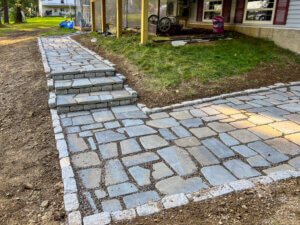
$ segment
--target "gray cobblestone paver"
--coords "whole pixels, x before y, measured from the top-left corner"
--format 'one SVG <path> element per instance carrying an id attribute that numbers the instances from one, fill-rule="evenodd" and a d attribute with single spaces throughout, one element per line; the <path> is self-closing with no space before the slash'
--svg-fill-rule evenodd
<path id="1" fill-rule="evenodd" d="M 122 91 L 122 81 L 115 74 L 114 69 L 94 54 L 82 49 L 80 45 L 69 46 L 66 38 L 50 38 L 48 44 L 45 37 L 43 42 L 48 62 L 53 73 L 57 73 L 55 79 L 59 92 L 79 87 L 82 92 L 59 95 L 49 103 L 65 107 L 75 103 L 83 103 L 89 100 L 90 105 L 77 105 L 70 107 L 58 115 L 52 115 L 57 148 L 61 162 L 64 191 L 68 210 L 73 210 L 67 217 L 73 219 L 82 216 L 85 224 L 109 223 L 121 219 L 131 219 L 137 215 L 148 215 L 160 211 L 162 206 L 170 208 L 175 206 L 187 204 L 188 200 L 184 195 L 178 193 L 192 193 L 208 187 L 213 187 L 204 198 L 219 196 L 235 191 L 243 190 L 252 186 L 248 181 L 242 180 L 250 178 L 253 183 L 269 183 L 274 182 L 267 177 L 257 178 L 257 176 L 271 174 L 275 180 L 285 179 L 288 174 L 272 174 L 278 171 L 300 169 L 300 87 L 297 83 L 292 86 L 281 88 L 274 86 L 258 93 L 251 91 L 244 95 L 208 99 L 186 102 L 180 107 L 176 105 L 162 109 L 155 109 L 156 113 L 145 114 L 148 108 L 123 100 L 123 104 L 132 104 L 123 106 L 110 105 L 107 101 L 129 96 L 128 92 Z M 93 88 L 101 86 L 106 90 L 88 90 L 90 83 Z M 109 82 L 114 82 L 118 85 L 113 90 L 108 86 Z M 163 204 L 149 203 L 164 198 Z M 81 71 L 77 79 L 74 83 L 74 75 Z M 102 101 L 98 109 L 96 101 Z M 74 196 L 78 196 L 79 208 Z M 81 110 L 73 113 L 69 110 Z M 138 206 L 137 210 L 129 209 Z M 110 216 L 107 212 L 114 211 Z M 95 69 L 99 72 L 88 71 Z M 75 66 L 71 67 L 72 62 Z"/>

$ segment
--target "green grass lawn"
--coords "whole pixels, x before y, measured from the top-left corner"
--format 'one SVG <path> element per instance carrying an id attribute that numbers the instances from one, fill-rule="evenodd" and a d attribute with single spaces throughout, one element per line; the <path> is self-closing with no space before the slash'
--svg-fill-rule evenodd
<path id="1" fill-rule="evenodd" d="M 150 43 L 145 46 L 139 45 L 139 35 L 135 34 L 128 34 L 119 39 L 112 37 L 105 37 L 95 34 L 90 34 L 98 39 L 98 45 L 108 51 L 124 56 L 131 63 L 135 65 L 146 74 L 146 82 L 144 82 L 146 86 L 150 85 L 152 89 L 161 90 L 165 88 L 173 88 L 183 83 L 191 80 L 195 81 L 195 79 L 204 84 L 208 81 L 214 81 L 228 77 L 242 74 L 255 68 L 260 64 L 269 62 L 283 66 L 288 63 L 300 63 L 300 57 L 288 51 L 276 46 L 273 42 L 249 37 L 242 35 L 232 34 L 233 40 L 221 40 L 204 44 L 195 44 L 178 47 L 172 47 L 170 43 Z"/>
<path id="2" fill-rule="evenodd" d="M 42 35 L 61 35 L 65 34 L 72 33 L 75 31 L 73 30 L 61 28 L 59 27 L 59 23 L 64 20 L 66 19 L 62 17 L 36 17 L 34 18 L 27 18 L 26 22 L 25 23 L 15 24 L 4 25 L 0 26 L 0 36 L 5 36 L 13 33 L 20 32 L 40 31 L 41 36 Z"/>

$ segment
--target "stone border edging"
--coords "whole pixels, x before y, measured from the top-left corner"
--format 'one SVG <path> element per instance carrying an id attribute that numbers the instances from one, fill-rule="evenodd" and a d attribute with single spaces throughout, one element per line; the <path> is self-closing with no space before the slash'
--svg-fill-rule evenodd
<path id="1" fill-rule="evenodd" d="M 300 171 L 285 170 L 271 173 L 269 175 L 256 177 L 248 179 L 244 179 L 235 181 L 229 183 L 198 191 L 191 194 L 185 194 L 183 193 L 165 196 L 160 200 L 156 202 L 150 202 L 146 204 L 129 209 L 120 211 L 116 211 L 111 213 L 107 212 L 103 212 L 84 217 L 83 218 L 83 224 L 86 225 L 104 225 L 120 221 L 133 219 L 139 216 L 148 216 L 153 214 L 158 213 L 163 210 L 183 206 L 191 202 L 200 202 L 206 200 L 211 199 L 233 193 L 251 189 L 258 185 L 265 185 L 284 180 L 300 177 Z M 69 225 L 76 225 L 79 223 L 72 223 L 71 224 L 69 220 Z M 74 221 L 71 215 L 71 220 Z M 69 216 L 70 219 L 70 213 Z"/>
<path id="2" fill-rule="evenodd" d="M 61 175 L 64 188 L 64 207 L 66 212 L 69 225 L 82 225 L 82 218 L 79 209 L 78 191 L 74 173 L 73 169 L 70 162 L 69 153 L 68 149 L 67 142 L 63 133 L 63 130 L 61 126 L 60 119 L 55 109 L 50 109 L 52 121 L 53 128 L 55 136 L 56 145 L 59 155 L 60 165 L 61 171 Z"/>
<path id="3" fill-rule="evenodd" d="M 249 89 L 241 91 L 218 95 L 216 96 L 206 98 L 202 98 L 190 101 L 186 101 L 179 103 L 166 106 L 162 107 L 149 108 L 144 104 L 142 104 L 138 103 L 137 105 L 142 111 L 148 115 L 154 113 L 156 113 L 175 109 L 183 107 L 194 106 L 192 105 L 200 104 L 208 102 L 222 99 L 230 97 L 234 97 L 243 95 L 247 95 L 257 93 L 263 92 L 278 88 L 282 88 L 287 87 L 300 85 L 300 81 L 296 81 L 298 82 L 281 83 L 277 83 L 266 87 L 262 87 L 254 89 Z"/>

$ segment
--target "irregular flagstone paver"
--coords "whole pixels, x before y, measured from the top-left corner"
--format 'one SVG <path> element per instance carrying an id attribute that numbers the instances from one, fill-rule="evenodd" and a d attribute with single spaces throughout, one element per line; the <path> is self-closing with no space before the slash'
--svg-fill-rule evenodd
<path id="1" fill-rule="evenodd" d="M 94 166 L 98 166 L 102 164 L 101 163 L 99 159 L 97 154 L 94 152 L 86 152 L 82 153 L 72 156 L 72 161 L 74 166 L 78 168 L 82 168 Z"/>
<path id="2" fill-rule="evenodd" d="M 244 157 L 249 157 L 257 155 L 257 153 L 246 146 L 244 145 L 238 145 L 240 146 L 236 146 L 232 147 L 233 150 L 238 153 Z"/>
<path id="3" fill-rule="evenodd" d="M 215 122 L 211 122 L 211 123 L 206 124 L 211 128 L 217 132 L 226 132 L 231 131 L 236 129 L 230 125 L 226 123 Z"/>
<path id="4" fill-rule="evenodd" d="M 300 125 L 297 124 L 293 122 L 289 121 L 284 121 L 280 122 L 277 122 L 270 125 L 271 126 L 276 129 L 284 133 L 285 134 L 290 134 L 298 132 L 300 132 Z"/>
<path id="5" fill-rule="evenodd" d="M 99 168 L 91 168 L 87 169 L 84 169 L 79 171 L 79 177 L 81 178 L 81 182 L 82 182 L 85 188 L 90 189 L 96 188 L 100 186 L 101 184 L 101 169 Z"/>
<path id="6" fill-rule="evenodd" d="M 168 129 L 160 129 L 158 130 L 160 134 L 165 140 L 169 141 L 170 140 L 174 140 L 178 138 Z"/>
<path id="7" fill-rule="evenodd" d="M 135 166 L 137 167 L 133 167 L 129 168 L 129 172 L 135 180 L 139 186 L 142 186 L 151 184 L 150 177 L 150 170 L 143 168 L 139 166 Z"/>
<path id="8" fill-rule="evenodd" d="M 258 176 L 261 174 L 256 170 L 240 160 L 236 159 L 234 159 L 232 160 L 226 161 L 224 164 L 226 168 L 232 172 L 235 176 L 241 179 Z"/>
<path id="9" fill-rule="evenodd" d="M 218 159 L 206 148 L 203 146 L 198 146 L 196 147 L 188 148 L 188 150 L 193 157 L 199 162 L 201 166 L 206 166 L 220 163 Z"/>
<path id="10" fill-rule="evenodd" d="M 198 118 L 193 118 L 189 119 L 181 120 L 180 123 L 187 128 L 198 127 L 202 126 L 203 124 L 202 120 Z"/>
<path id="11" fill-rule="evenodd" d="M 290 160 L 289 161 L 288 163 L 295 168 L 299 170 L 300 170 L 300 156 L 297 157 Z"/>
<path id="12" fill-rule="evenodd" d="M 113 200 L 105 200 L 101 202 L 102 208 L 104 212 L 112 212 L 122 210 L 122 207 L 119 200 L 115 199 L 111 199 Z"/>
<path id="13" fill-rule="evenodd" d="M 126 183 L 118 184 L 110 186 L 107 189 L 108 192 L 110 197 L 115 197 L 124 195 L 136 192 L 138 191 L 138 189 L 134 184 L 127 182 Z"/>
<path id="14" fill-rule="evenodd" d="M 137 206 L 142 205 L 150 201 L 158 201 L 160 198 L 157 192 L 153 191 L 148 191 L 146 192 L 142 192 L 130 195 L 124 197 L 123 200 L 127 208 L 132 208 Z"/>
<path id="15" fill-rule="evenodd" d="M 126 138 L 126 136 L 122 134 L 109 130 L 104 131 L 98 132 L 95 135 L 98 143 L 102 144 L 103 143 L 107 143 L 111 142 L 118 141 L 122 140 Z"/>
<path id="16" fill-rule="evenodd" d="M 151 134 L 157 133 L 157 131 L 150 127 L 145 125 L 140 125 L 138 126 L 126 127 L 125 130 L 127 134 L 131 137 L 141 136 Z"/>
<path id="17" fill-rule="evenodd" d="M 153 170 L 152 175 L 154 179 L 158 180 L 162 178 L 168 177 L 174 174 L 171 170 L 172 169 L 170 169 L 162 162 L 157 163 L 153 164 Z"/>
<path id="18" fill-rule="evenodd" d="M 294 170 L 295 169 L 291 166 L 287 164 L 283 164 L 278 166 L 272 167 L 264 170 L 262 171 L 266 174 L 269 174 L 280 171 L 290 170 Z"/>
<path id="19" fill-rule="evenodd" d="M 155 186 L 161 193 L 169 195 L 173 194 L 184 193 L 190 193 L 195 192 L 201 190 L 199 189 L 207 188 L 207 186 L 202 180 L 200 177 L 195 177 L 186 179 L 186 180 L 182 178 L 179 176 L 173 176 L 175 177 L 168 178 L 161 181 L 157 182 Z"/>
<path id="20" fill-rule="evenodd" d="M 108 159 L 113 158 L 118 156 L 118 151 L 117 144 L 115 143 L 108 143 L 110 144 L 105 144 L 99 145 L 99 150 L 101 155 L 104 159 Z"/>
<path id="21" fill-rule="evenodd" d="M 217 139 L 215 138 L 209 138 L 211 139 L 206 139 L 201 142 L 210 150 L 219 158 L 221 159 L 234 156 L 235 154 L 232 150 L 225 145 Z"/>
<path id="22" fill-rule="evenodd" d="M 164 118 L 160 119 L 152 120 L 147 122 L 146 121 L 147 125 L 157 128 L 168 128 L 176 126 L 180 125 L 179 124 L 174 118 Z"/>
<path id="23" fill-rule="evenodd" d="M 212 130 L 211 129 L 207 127 L 202 127 L 204 128 L 193 128 L 189 130 L 194 134 L 194 135 L 200 139 L 206 138 L 212 136 L 216 135 L 217 133 Z"/>
<path id="24" fill-rule="evenodd" d="M 181 120 L 190 119 L 194 117 L 187 111 L 177 111 L 179 112 L 174 112 L 170 113 L 171 116 L 178 120 Z"/>
<path id="25" fill-rule="evenodd" d="M 94 122 L 93 117 L 89 115 L 86 115 L 82 116 L 74 117 L 73 116 L 72 121 L 73 126 L 82 125 L 90 124 Z"/>
<path id="26" fill-rule="evenodd" d="M 259 137 L 263 139 L 268 139 L 272 138 L 279 137 L 283 134 L 280 132 L 268 125 L 261 125 L 263 126 L 258 126 L 250 128 L 249 127 L 249 131 L 250 131 Z"/>
<path id="27" fill-rule="evenodd" d="M 181 126 L 175 126 L 177 127 L 172 127 L 171 129 L 178 137 L 182 138 L 191 136 L 190 132 L 183 127 Z"/>
<path id="28" fill-rule="evenodd" d="M 140 146 L 136 140 L 136 139 L 132 138 L 134 139 L 130 139 L 124 140 L 120 142 L 121 150 L 122 154 L 124 155 L 132 153 L 140 152 L 142 150 Z"/>
<path id="29" fill-rule="evenodd" d="M 236 178 L 228 171 L 223 167 L 219 165 L 214 165 L 216 166 L 210 166 L 202 168 L 201 171 L 204 176 L 209 182 L 211 184 L 215 186 L 218 185 L 223 184 L 236 180 Z"/>
<path id="30" fill-rule="evenodd" d="M 270 140 L 266 141 L 266 145 L 267 144 L 284 154 L 291 155 L 295 155 L 300 154 L 300 147 L 297 145 L 290 142 L 283 138 L 277 138 Z"/>
<path id="31" fill-rule="evenodd" d="M 150 162 L 159 160 L 159 158 L 155 153 L 149 152 L 145 152 L 147 153 L 142 153 L 132 156 L 123 157 L 122 160 L 125 166 L 128 167 L 141 164 Z"/>
<path id="32" fill-rule="evenodd" d="M 277 151 L 271 147 L 266 144 L 262 142 L 258 141 L 259 142 L 254 142 L 249 144 L 248 146 L 260 154 L 267 160 L 270 162 L 275 163 L 279 163 L 285 161 L 289 159 L 288 156 L 285 155 Z"/>
<path id="33" fill-rule="evenodd" d="M 140 141 L 142 145 L 146 150 L 153 149 L 161 147 L 164 147 L 168 145 L 168 142 L 164 140 L 164 139 L 157 135 L 148 135 L 150 136 L 145 136 L 140 138 Z"/>
<path id="34" fill-rule="evenodd" d="M 197 169 L 196 165 L 194 163 L 191 159 L 187 152 L 181 148 L 173 146 L 172 146 L 157 151 L 160 156 L 181 176 L 193 174 Z"/>
<path id="35" fill-rule="evenodd" d="M 200 145 L 200 143 L 197 138 L 193 137 L 188 137 L 184 138 L 178 139 L 174 141 L 175 144 L 181 147 L 189 147 L 196 146 Z"/>
<path id="36" fill-rule="evenodd" d="M 93 116 L 97 122 L 104 122 L 114 120 L 114 116 L 111 111 L 99 111 L 101 112 L 97 112 L 93 113 Z"/>
<path id="37" fill-rule="evenodd" d="M 228 133 L 232 136 L 238 140 L 243 143 L 247 143 L 259 140 L 261 139 L 249 131 L 244 129 L 241 130 L 238 130 L 230 132 Z"/>
<path id="38" fill-rule="evenodd" d="M 224 144 L 225 142 L 225 145 L 230 146 L 238 145 L 239 143 L 239 141 L 238 141 L 231 136 L 226 133 L 221 133 L 220 132 L 219 137 Z"/>
<path id="39" fill-rule="evenodd" d="M 294 143 L 300 146 L 300 133 L 295 133 L 297 134 L 286 135 L 285 138 Z"/>
<path id="40" fill-rule="evenodd" d="M 77 134 L 70 134 L 68 135 L 67 136 L 67 141 L 69 148 L 70 151 L 73 152 L 80 152 L 86 150 L 88 150 L 88 147 L 83 138 L 78 137 Z"/>
<path id="41" fill-rule="evenodd" d="M 197 201 L 227 194 L 234 191 L 240 191 L 253 187 L 253 183 L 262 183 L 267 184 L 293 176 L 299 172 L 281 173 L 277 171 L 299 169 L 300 127 L 299 104 L 300 86 L 296 83 L 287 87 L 262 88 L 258 94 L 252 90 L 246 91 L 247 94 L 222 98 L 214 96 L 215 100 L 203 99 L 204 103 L 199 104 L 202 100 L 186 102 L 181 106 L 177 104 L 169 107 L 153 109 L 158 112 L 147 115 L 148 109 L 141 105 L 112 106 L 116 104 L 130 104 L 131 100 L 119 100 L 111 105 L 109 101 L 132 97 L 129 93 L 136 95 L 133 90 L 125 92 L 122 88 L 130 89 L 122 84 L 122 75 L 116 74 L 110 63 L 83 48 L 68 38 L 43 38 L 42 48 L 46 47 L 43 60 L 48 62 L 50 69 L 49 77 L 54 79 L 50 104 L 52 108 L 55 103 L 59 106 L 59 116 L 53 108 L 51 112 L 57 147 L 61 164 L 68 221 L 77 221 L 81 224 L 81 215 L 85 224 L 107 224 L 113 221 L 133 218 L 139 215 L 149 215 L 163 209 L 187 204 L 189 199 L 180 192 L 191 193 L 221 183 L 221 186 L 214 187 L 204 195 L 189 194 L 188 198 Z M 260 175 L 258 170 L 271 176 L 255 177 Z M 165 199 L 158 203 L 148 203 L 152 200 Z M 125 209 L 133 206 L 138 208 L 134 209 Z M 74 112 L 66 112 L 71 110 L 82 110 Z M 89 105 L 80 105 L 88 101 Z M 54 98 L 56 90 L 59 94 Z M 70 62 L 74 63 L 72 68 Z M 102 109 L 97 107 L 107 107 Z"/>
<path id="42" fill-rule="evenodd" d="M 263 158 L 262 156 L 258 155 L 254 156 L 253 156 L 247 159 L 247 162 L 253 167 L 265 167 L 270 166 L 270 163 Z"/>
<path id="43" fill-rule="evenodd" d="M 121 163 L 118 159 L 113 159 L 115 160 L 109 160 L 105 165 L 105 183 L 107 186 L 110 185 L 120 183 L 127 181 L 129 179 Z"/>

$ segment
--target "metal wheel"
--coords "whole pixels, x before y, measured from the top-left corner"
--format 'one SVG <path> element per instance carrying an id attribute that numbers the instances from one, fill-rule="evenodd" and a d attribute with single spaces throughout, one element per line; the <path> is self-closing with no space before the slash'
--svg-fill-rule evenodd
<path id="1" fill-rule="evenodd" d="M 153 14 L 148 17 L 148 22 L 151 24 L 155 24 L 155 26 L 158 22 L 159 18 L 157 15 Z"/>
<path id="2" fill-rule="evenodd" d="M 160 19 L 158 23 L 158 30 L 163 33 L 166 33 L 170 31 L 171 29 L 172 24 L 171 19 L 167 17 L 164 17 Z"/>

